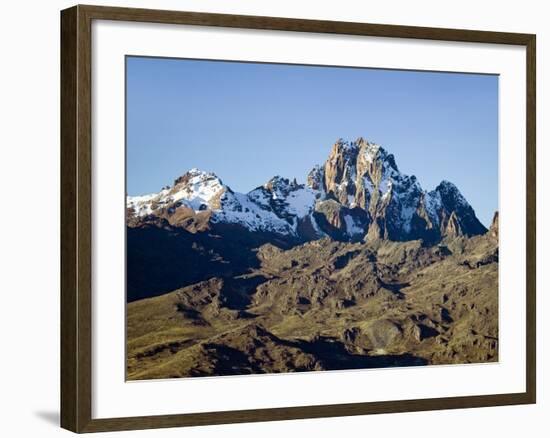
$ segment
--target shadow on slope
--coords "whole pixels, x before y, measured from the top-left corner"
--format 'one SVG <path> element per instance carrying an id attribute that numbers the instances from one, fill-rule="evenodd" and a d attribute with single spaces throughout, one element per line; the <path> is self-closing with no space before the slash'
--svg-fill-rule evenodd
<path id="1" fill-rule="evenodd" d="M 343 343 L 333 338 L 325 337 L 317 337 L 311 340 L 288 340 L 280 338 L 257 324 L 252 324 L 246 327 L 223 335 L 203 344 L 200 350 L 200 356 L 195 357 L 193 362 L 197 365 L 184 374 L 191 376 L 213 376 L 315 371 L 328 370 L 342 370 L 395 367 L 428 365 L 428 360 L 410 354 L 370 356 L 350 353 Z"/>
<path id="2" fill-rule="evenodd" d="M 325 337 L 318 337 L 310 341 L 297 341 L 294 344 L 305 352 L 313 355 L 322 362 L 324 369 L 329 370 L 363 369 L 368 368 L 400 367 L 407 366 L 416 366 L 429 364 L 427 360 L 410 354 L 390 355 L 382 355 L 370 356 L 350 353 L 343 343 L 333 338 Z"/>
<path id="3" fill-rule="evenodd" d="M 242 275 L 259 266 L 255 249 L 268 241 L 284 248 L 290 247 L 292 243 L 283 241 L 265 233 L 251 233 L 238 226 L 217 226 L 206 232 L 192 233 L 180 228 L 149 226 L 127 228 L 127 258 L 126 262 L 127 284 L 127 301 L 130 302 L 141 299 L 154 297 L 213 277 L 230 277 Z"/>

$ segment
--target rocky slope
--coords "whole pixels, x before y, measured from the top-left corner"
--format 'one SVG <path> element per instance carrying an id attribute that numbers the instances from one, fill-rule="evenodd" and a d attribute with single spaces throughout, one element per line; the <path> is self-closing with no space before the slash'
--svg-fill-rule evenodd
<path id="1" fill-rule="evenodd" d="M 310 242 L 285 250 L 270 244 L 262 245 L 257 252 L 258 265 L 244 274 L 233 276 L 215 276 L 158 297 L 136 301 L 128 305 L 128 379 L 138 379 L 339 369 L 438 364 L 489 362 L 498 360 L 498 248 L 497 229 L 480 236 L 447 238 L 438 245 L 426 246 L 420 241 L 339 242 L 328 238 Z"/>

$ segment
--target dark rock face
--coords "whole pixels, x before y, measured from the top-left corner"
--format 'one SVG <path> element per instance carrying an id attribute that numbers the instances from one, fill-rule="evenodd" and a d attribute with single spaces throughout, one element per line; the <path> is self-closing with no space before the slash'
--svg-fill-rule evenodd
<path id="1" fill-rule="evenodd" d="M 258 265 L 257 248 L 269 241 L 281 248 L 287 248 L 291 246 L 288 240 L 281 240 L 277 234 L 261 233 L 252 233 L 238 225 L 228 224 L 213 224 L 207 232 L 193 233 L 179 227 L 173 227 L 166 223 L 161 227 L 149 224 L 138 227 L 127 227 L 127 259 L 126 263 L 127 281 L 127 302 L 160 295 L 181 287 L 211 278 L 216 275 L 227 276 L 237 275 L 244 273 Z"/>
<path id="2" fill-rule="evenodd" d="M 315 221 L 322 232 L 336 240 L 349 241 L 354 241 L 362 239 L 364 235 L 364 231 L 368 226 L 370 222 L 370 216 L 368 212 L 358 207 L 351 208 L 344 206 L 340 203 L 332 199 L 328 199 L 316 203 L 313 215 Z"/>
<path id="3" fill-rule="evenodd" d="M 477 218 L 473 209 L 464 198 L 455 185 L 447 181 L 443 181 L 437 186 L 435 190 L 438 194 L 441 200 L 442 209 L 440 214 L 441 224 L 445 226 L 445 231 L 442 231 L 442 235 L 446 236 L 449 231 L 453 237 L 460 235 L 471 236 L 483 234 L 488 231 Z"/>

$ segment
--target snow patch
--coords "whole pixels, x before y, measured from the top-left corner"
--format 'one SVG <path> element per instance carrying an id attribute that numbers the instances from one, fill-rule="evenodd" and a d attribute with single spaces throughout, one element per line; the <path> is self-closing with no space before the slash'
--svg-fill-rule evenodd
<path id="1" fill-rule="evenodd" d="M 442 207 L 442 203 L 441 196 L 439 192 L 434 190 L 430 192 L 425 192 L 424 197 L 424 202 L 427 213 L 432 223 L 439 225 L 439 217 L 438 213 Z"/>
<path id="2" fill-rule="evenodd" d="M 225 192 L 222 196 L 221 202 L 222 208 L 214 211 L 213 222 L 223 222 L 239 224 L 253 231 L 261 231 L 274 232 L 284 234 L 296 234 L 292 225 L 269 210 L 262 208 L 245 194 Z"/>
<path id="3" fill-rule="evenodd" d="M 291 192 L 286 199 L 286 203 L 288 204 L 288 210 L 290 213 L 295 215 L 299 218 L 305 217 L 307 215 L 313 210 L 315 202 L 317 195 L 315 191 L 309 188 L 301 188 Z"/>
<path id="4" fill-rule="evenodd" d="M 354 218 L 350 215 L 346 214 L 345 216 L 344 214 L 344 220 L 346 227 L 346 231 L 349 236 L 353 236 L 364 233 L 365 230 L 359 225 L 355 222 Z"/>
<path id="5" fill-rule="evenodd" d="M 378 144 L 371 143 L 367 142 L 367 146 L 364 150 L 364 156 L 366 161 L 370 163 L 374 162 L 381 148 Z"/>

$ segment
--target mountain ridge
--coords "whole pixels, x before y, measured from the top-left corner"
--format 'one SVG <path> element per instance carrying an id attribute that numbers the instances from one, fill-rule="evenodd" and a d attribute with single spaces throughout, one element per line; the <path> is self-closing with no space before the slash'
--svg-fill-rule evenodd
<path id="1" fill-rule="evenodd" d="M 319 239 L 326 236 L 345 241 L 386 239 L 396 241 L 421 239 L 433 243 L 456 235 L 475 236 L 488 231 L 478 219 L 472 207 L 454 184 L 444 180 L 431 191 L 424 190 L 414 175 L 406 175 L 399 171 L 394 155 L 388 152 L 381 146 L 360 137 L 354 141 L 337 140 L 333 145 L 325 164 L 314 166 L 307 176 L 305 185 L 278 175 L 247 193 L 235 192 L 213 173 L 194 168 L 174 180 L 173 184 L 154 194 L 127 197 L 128 226 L 135 227 L 152 224 L 182 227 L 193 232 L 202 232 L 217 223 L 235 224 L 250 232 L 265 232 L 277 234 L 290 240 L 302 242 Z"/>

